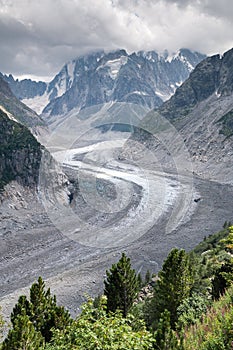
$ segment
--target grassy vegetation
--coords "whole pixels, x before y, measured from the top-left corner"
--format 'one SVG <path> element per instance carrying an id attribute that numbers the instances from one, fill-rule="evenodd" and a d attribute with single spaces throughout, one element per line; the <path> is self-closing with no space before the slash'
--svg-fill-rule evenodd
<path id="1" fill-rule="evenodd" d="M 230 287 L 226 293 L 220 300 L 215 302 L 205 315 L 203 313 L 202 319 L 194 325 L 190 327 L 184 332 L 184 336 L 183 347 L 186 350 L 197 350 L 195 349 L 204 350 L 231 350 L 233 343 L 233 287 Z"/>
<path id="2" fill-rule="evenodd" d="M 222 125 L 222 129 L 218 132 L 221 134 L 225 135 L 227 138 L 233 136 L 233 110 L 231 110 L 217 121 L 217 123 L 221 123 Z"/>
<path id="3" fill-rule="evenodd" d="M 27 176 L 27 165 L 28 167 L 31 160 L 31 165 L 34 170 L 38 167 L 38 163 L 37 158 L 40 157 L 40 145 L 35 138 L 28 129 L 24 126 L 14 121 L 9 119 L 5 113 L 0 110 L 0 126 L 1 130 L 0 139 L 0 189 L 2 189 L 6 184 L 20 176 L 25 177 Z M 30 154 L 32 154 L 36 157 L 31 157 L 30 161 Z M 21 161 L 25 163 L 20 164 L 16 163 Z"/>
<path id="4" fill-rule="evenodd" d="M 214 234 L 209 235 L 209 236 L 204 238 L 204 240 L 197 245 L 193 250 L 194 253 L 200 256 L 201 256 L 201 254 L 209 250 L 211 250 L 218 247 L 221 240 L 225 238 L 229 233 L 228 226 L 232 226 L 231 225 L 230 223 L 225 223 L 225 225 L 226 227 L 222 230 Z"/>

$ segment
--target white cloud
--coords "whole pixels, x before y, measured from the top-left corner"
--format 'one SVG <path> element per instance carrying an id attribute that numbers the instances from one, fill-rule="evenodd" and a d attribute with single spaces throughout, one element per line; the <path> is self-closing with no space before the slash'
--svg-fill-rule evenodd
<path id="1" fill-rule="evenodd" d="M 119 48 L 124 48 L 131 52 L 139 50 L 165 50 L 174 51 L 182 47 L 186 47 L 209 54 L 225 51 L 233 46 L 232 34 L 233 20 L 233 2 L 229 0 L 224 0 L 220 2 L 216 0 L 162 0 L 158 1 L 150 0 L 44 0 L 37 1 L 29 0 L 0 0 L 0 36 L 1 54 L 0 71 L 20 75 L 24 74 L 45 75 L 53 76 L 66 61 L 84 53 L 99 49 L 109 50 Z"/>

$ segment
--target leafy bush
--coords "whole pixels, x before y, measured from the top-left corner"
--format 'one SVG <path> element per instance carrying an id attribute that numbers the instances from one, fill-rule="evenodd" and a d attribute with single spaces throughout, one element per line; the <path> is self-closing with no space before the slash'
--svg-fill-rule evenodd
<path id="1" fill-rule="evenodd" d="M 133 350 L 153 349 L 153 345 L 154 341 L 152 335 L 145 329 L 145 325 L 140 320 L 141 325 L 140 330 L 134 331 L 131 325 L 131 323 L 136 321 L 129 315 L 125 319 L 120 312 L 107 314 L 107 301 L 106 297 L 102 297 L 97 310 L 94 307 L 91 299 L 83 305 L 83 309 L 81 314 L 64 332 L 57 330 L 54 333 L 54 337 L 51 344 L 48 344 L 45 349 L 48 350 L 71 350 L 75 349 L 84 350 Z"/>

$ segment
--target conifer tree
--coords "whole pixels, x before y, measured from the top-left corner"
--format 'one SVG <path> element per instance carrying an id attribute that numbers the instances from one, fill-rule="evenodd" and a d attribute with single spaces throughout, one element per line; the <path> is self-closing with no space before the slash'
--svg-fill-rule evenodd
<path id="1" fill-rule="evenodd" d="M 155 343 L 154 348 L 160 350 L 183 350 L 182 346 L 179 342 L 177 337 L 175 333 L 171 328 L 170 323 L 170 315 L 169 311 L 166 310 L 161 314 L 156 331 L 154 335 L 155 339 Z"/>
<path id="2" fill-rule="evenodd" d="M 15 305 L 11 314 L 11 322 L 13 326 L 14 326 L 16 319 L 18 315 L 24 315 L 22 314 L 26 313 L 26 315 L 30 317 L 31 315 L 31 308 L 30 304 L 25 295 L 21 295 L 23 296 L 20 296 L 16 305 Z"/>
<path id="3" fill-rule="evenodd" d="M 189 256 L 183 249 L 180 250 L 176 248 L 172 249 L 167 258 L 164 262 L 162 269 L 158 275 L 158 280 L 156 283 L 153 300 L 151 302 L 151 306 L 153 306 L 153 309 L 151 317 L 151 323 L 157 324 L 160 318 L 162 313 L 166 310 L 168 310 L 170 314 L 170 320 L 172 329 L 175 329 L 177 320 L 178 318 L 177 313 L 177 309 L 184 299 L 190 296 L 190 292 L 192 287 L 194 283 L 194 270 L 192 264 L 190 263 Z"/>
<path id="4" fill-rule="evenodd" d="M 135 272 L 131 267 L 130 257 L 129 259 L 123 252 L 121 258 L 117 264 L 113 264 L 110 271 L 106 271 L 107 276 L 107 280 L 104 281 L 105 286 L 104 293 L 107 298 L 107 311 L 115 312 L 117 309 L 122 311 L 123 316 L 126 317 L 128 312 L 131 307 L 136 296 L 138 291 L 138 281 L 137 276 Z"/>
<path id="5" fill-rule="evenodd" d="M 150 272 L 148 269 L 145 276 L 145 284 L 148 284 L 151 280 L 152 277 Z"/>
<path id="6" fill-rule="evenodd" d="M 9 331 L 7 336 L 2 345 L 1 350 L 39 350 L 43 348 L 44 340 L 40 332 L 36 331 L 31 321 L 30 320 L 28 315 L 26 315 L 26 310 L 22 309 L 20 314 L 15 317 L 14 320 L 13 328 Z"/>
<path id="7" fill-rule="evenodd" d="M 138 273 L 137 277 L 138 283 L 138 287 L 139 289 L 143 287 L 143 283 L 141 273 Z"/>
<path id="8" fill-rule="evenodd" d="M 33 327 L 34 331 L 41 334 L 45 341 L 46 342 L 50 342 L 52 335 L 52 329 L 64 330 L 71 322 L 71 318 L 69 312 L 62 306 L 58 306 L 56 303 L 56 297 L 51 295 L 50 289 L 45 290 L 45 284 L 42 278 L 40 276 L 37 282 L 32 285 L 30 291 L 30 301 L 27 300 L 26 296 L 20 296 L 18 301 L 11 314 L 11 320 L 13 328 L 8 334 L 11 338 L 11 343 L 15 339 L 21 339 L 29 327 L 29 328 Z M 23 328 L 25 325 L 26 329 Z"/>
<path id="9" fill-rule="evenodd" d="M 228 287 L 232 284 L 233 278 L 233 260 L 227 262 L 217 269 L 212 280 L 212 297 L 214 300 L 218 300 L 225 292 Z"/>
<path id="10" fill-rule="evenodd" d="M 5 323 L 1 313 L 0 314 L 0 342 L 3 335 L 3 328 Z M 0 308 L 0 313 L 1 311 L 1 306 Z"/>
<path id="11" fill-rule="evenodd" d="M 68 311 L 63 308 L 65 307 L 57 306 L 56 301 L 56 295 L 52 296 L 50 290 L 51 289 L 45 290 L 45 284 L 41 277 L 39 277 L 37 282 L 33 284 L 30 290 L 31 318 L 30 318 L 34 325 L 36 330 L 40 331 L 46 342 L 50 341 L 52 336 L 51 328 L 55 328 L 62 329 L 66 327 L 71 321 L 71 319 Z"/>

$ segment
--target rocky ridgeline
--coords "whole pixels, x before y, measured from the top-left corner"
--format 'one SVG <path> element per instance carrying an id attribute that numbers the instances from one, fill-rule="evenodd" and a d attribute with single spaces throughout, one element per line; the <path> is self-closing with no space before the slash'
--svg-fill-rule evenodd
<path id="1" fill-rule="evenodd" d="M 175 169 L 174 159 L 179 161 L 179 170 L 186 171 L 188 163 L 193 173 L 205 179 L 217 181 L 221 183 L 233 183 L 233 177 L 233 76 L 232 72 L 233 62 L 233 49 L 226 52 L 223 56 L 217 55 L 207 58 L 198 64 L 187 80 L 179 87 L 171 98 L 160 107 L 149 112 L 143 120 L 128 143 L 128 147 L 125 147 L 122 157 L 135 159 L 139 158 L 144 159 L 145 155 L 142 151 L 145 146 L 153 152 L 154 158 L 158 160 L 159 165 L 166 169 Z M 143 144 L 142 150 L 138 145 Z"/>
<path id="2" fill-rule="evenodd" d="M 165 117 L 171 119 L 178 119 L 187 115 L 199 104 L 207 99 L 214 94 L 219 101 L 223 98 L 232 95 L 233 91 L 233 74 L 232 70 L 233 62 L 233 48 L 227 52 L 222 57 L 219 55 L 212 56 L 207 58 L 197 65 L 196 69 L 191 73 L 189 79 L 187 79 L 181 87 L 177 89 L 176 93 L 158 110 Z"/>
<path id="3" fill-rule="evenodd" d="M 118 50 L 110 53 L 98 52 L 80 57 L 66 64 L 50 83 L 36 82 L 29 80 L 18 81 L 14 80 L 12 76 L 3 76 L 16 96 L 21 99 L 32 108 L 38 112 L 43 112 L 44 115 L 63 115 L 75 108 L 79 109 L 109 102 L 125 102 L 134 103 L 151 108 L 162 105 L 163 101 L 168 99 L 189 75 L 193 68 L 206 56 L 186 49 L 182 49 L 170 57 L 167 52 L 161 55 L 153 51 L 147 52 L 141 51 L 137 53 L 128 54 L 125 50 Z"/>
<path id="4" fill-rule="evenodd" d="M 9 113 L 14 116 L 15 119 L 32 130 L 32 131 L 36 131 L 37 128 L 41 127 L 45 127 L 45 122 L 32 110 L 27 106 L 20 101 L 13 93 L 9 85 L 3 78 L 0 72 L 0 107 Z"/>

